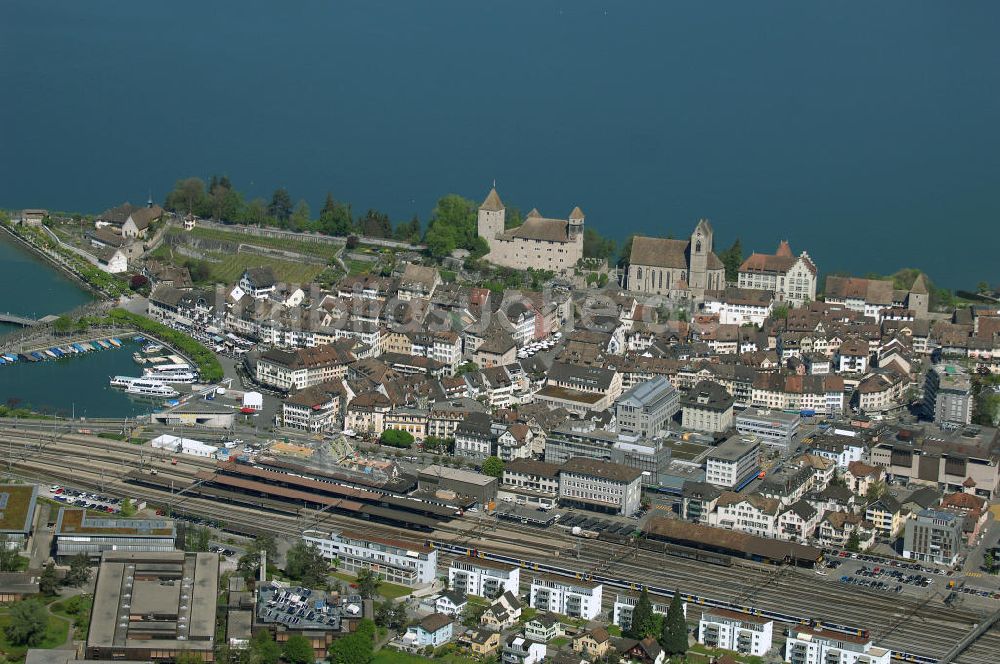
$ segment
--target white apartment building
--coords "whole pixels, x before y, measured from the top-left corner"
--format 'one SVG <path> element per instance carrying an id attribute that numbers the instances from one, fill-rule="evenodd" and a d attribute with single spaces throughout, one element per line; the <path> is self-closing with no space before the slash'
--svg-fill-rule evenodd
<path id="1" fill-rule="evenodd" d="M 520 583 L 520 567 L 483 559 L 471 559 L 457 559 L 452 562 L 448 570 L 449 588 L 456 591 L 483 597 L 493 597 L 508 592 L 518 595 Z"/>
<path id="2" fill-rule="evenodd" d="M 718 315 L 720 324 L 728 325 L 733 324 L 740 326 L 750 324 L 761 327 L 771 314 L 775 297 L 770 290 L 735 288 L 730 287 L 720 291 L 711 291 L 706 293 L 703 308 L 706 313 Z"/>
<path id="3" fill-rule="evenodd" d="M 774 255 L 753 253 L 741 264 L 738 274 L 738 287 L 743 288 L 761 289 L 773 292 L 779 301 L 789 302 L 792 306 L 801 306 L 804 302 L 816 299 L 817 276 L 818 272 L 816 266 L 805 251 L 795 258 L 787 241 L 782 241 Z"/>
<path id="4" fill-rule="evenodd" d="M 529 605 L 539 611 L 547 611 L 590 620 L 596 619 L 601 611 L 603 586 L 585 581 L 543 576 L 537 576 L 532 579 L 530 589 Z"/>
<path id="5" fill-rule="evenodd" d="M 708 516 L 709 525 L 747 533 L 763 537 L 773 538 L 777 536 L 779 511 L 781 507 L 780 500 L 764 497 L 758 494 L 741 495 L 733 492 L 724 492 L 716 504 L 716 511 Z"/>
<path id="6" fill-rule="evenodd" d="M 786 641 L 785 661 L 794 664 L 891 664 L 891 650 L 873 646 L 870 637 L 817 630 L 801 627 L 792 627 Z"/>
<path id="7" fill-rule="evenodd" d="M 333 345 L 325 345 L 311 348 L 303 348 L 292 351 L 273 349 L 264 352 L 257 361 L 255 379 L 260 383 L 285 391 L 299 390 L 325 382 L 343 378 L 346 374 L 346 363 L 353 359 L 352 355 Z"/>
<path id="8" fill-rule="evenodd" d="M 630 628 L 634 609 L 638 602 L 638 597 L 629 595 L 617 594 L 613 605 L 612 620 L 613 624 L 618 625 L 624 631 Z M 650 595 L 650 599 L 654 614 L 666 616 L 669 610 L 670 603 L 670 599 L 663 597 Z M 684 616 L 687 617 L 687 604 L 685 601 L 682 605 Z"/>
<path id="9" fill-rule="evenodd" d="M 432 583 L 436 579 L 437 561 L 437 550 L 417 542 L 376 537 L 345 531 L 327 533 L 313 530 L 303 533 L 304 540 L 315 545 L 327 560 L 337 560 L 339 569 L 355 574 L 362 569 L 370 569 L 386 581 L 411 587 Z"/>
<path id="10" fill-rule="evenodd" d="M 626 516 L 630 516 L 638 510 L 640 505 L 643 471 L 612 462 L 582 457 L 572 457 L 564 463 L 559 472 L 559 491 L 560 501 L 563 505 L 576 506 L 587 509 Z"/>
<path id="11" fill-rule="evenodd" d="M 706 459 L 706 483 L 725 488 L 734 488 L 747 481 L 759 472 L 760 456 L 760 442 L 735 436 L 726 440 L 711 451 Z"/>
<path id="12" fill-rule="evenodd" d="M 703 645 L 737 652 L 744 655 L 763 657 L 772 648 L 773 621 L 760 617 L 722 609 L 712 609 L 703 613 L 699 623 L 698 642 Z"/>

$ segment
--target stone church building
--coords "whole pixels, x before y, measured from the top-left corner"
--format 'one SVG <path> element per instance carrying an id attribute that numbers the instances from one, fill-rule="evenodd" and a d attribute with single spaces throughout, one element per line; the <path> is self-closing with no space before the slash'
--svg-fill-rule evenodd
<path id="1" fill-rule="evenodd" d="M 481 205 L 478 212 L 478 235 L 486 240 L 490 250 L 484 259 L 496 265 L 522 270 L 530 268 L 553 271 L 558 274 L 569 273 L 583 256 L 584 215 L 579 207 L 575 207 L 567 219 L 544 219 L 535 208 L 527 216 L 522 225 L 511 229 L 505 229 L 505 208 L 494 187 Z"/>
<path id="2" fill-rule="evenodd" d="M 713 251 L 713 230 L 709 220 L 701 219 L 688 240 L 679 240 L 638 236 L 633 239 L 626 284 L 628 290 L 639 293 L 701 299 L 706 290 L 721 290 L 726 286 L 724 265 Z"/>

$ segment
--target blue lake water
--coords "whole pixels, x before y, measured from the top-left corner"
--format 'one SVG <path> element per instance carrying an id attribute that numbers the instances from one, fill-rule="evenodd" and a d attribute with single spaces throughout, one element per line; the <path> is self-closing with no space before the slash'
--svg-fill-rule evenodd
<path id="1" fill-rule="evenodd" d="M 39 257 L 18 244 L 5 233 L 0 233 L 0 283 L 5 284 L 0 290 L 0 311 L 36 318 L 51 314 L 55 315 L 82 305 L 93 300 L 90 294 Z M 16 326 L 0 323 L 0 335 L 20 329 Z"/>
<path id="2" fill-rule="evenodd" d="M 563 217 L 579 203 L 596 229 L 621 238 L 632 232 L 684 236 L 700 216 L 712 219 L 721 249 L 740 236 L 745 249 L 772 251 L 782 238 L 811 253 L 823 271 L 890 272 L 905 266 L 922 266 L 937 283 L 956 288 L 997 279 L 1000 155 L 1000 4 L 993 0 L 951 3 L 898 0 L 870 3 L 777 2 L 545 1 L 470 2 L 466 0 L 334 2 L 77 2 L 73 0 L 12 0 L 0 6 L 0 86 L 8 95 L 0 110 L 4 155 L 0 163 L 0 207 L 38 206 L 95 212 L 120 201 L 161 197 L 180 176 L 225 173 L 252 196 L 267 196 L 279 184 L 317 210 L 327 189 L 359 210 L 376 206 L 399 220 L 417 212 L 425 222 L 437 196 L 450 191 L 481 199 L 495 178 L 506 203 Z"/>
<path id="3" fill-rule="evenodd" d="M 142 376 L 142 368 L 133 361 L 132 354 L 140 346 L 122 337 L 123 348 L 96 350 L 59 359 L 40 362 L 20 361 L 16 363 L 0 366 L 0 403 L 21 407 L 28 407 L 39 412 L 57 414 L 64 417 L 130 417 L 151 412 L 162 404 L 127 396 L 121 391 L 109 386 L 109 377 L 113 375 Z"/>

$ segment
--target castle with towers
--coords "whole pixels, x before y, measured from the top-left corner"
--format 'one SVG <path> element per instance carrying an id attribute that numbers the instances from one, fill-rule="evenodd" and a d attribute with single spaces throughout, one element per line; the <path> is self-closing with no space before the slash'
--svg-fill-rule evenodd
<path id="1" fill-rule="evenodd" d="M 477 232 L 489 245 L 489 252 L 484 259 L 494 264 L 521 270 L 531 268 L 565 274 L 574 268 L 583 256 L 584 215 L 578 206 L 574 208 L 567 219 L 550 219 L 542 217 L 536 208 L 529 212 L 522 225 L 509 229 L 505 228 L 506 210 L 494 186 L 479 208 Z"/>

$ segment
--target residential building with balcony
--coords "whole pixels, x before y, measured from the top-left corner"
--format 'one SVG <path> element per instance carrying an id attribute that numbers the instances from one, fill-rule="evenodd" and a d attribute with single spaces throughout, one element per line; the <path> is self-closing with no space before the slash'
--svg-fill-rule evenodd
<path id="1" fill-rule="evenodd" d="M 470 595 L 485 597 L 492 597 L 509 592 L 515 595 L 519 594 L 520 578 L 520 568 L 516 566 L 484 559 L 469 559 L 454 559 L 448 569 L 449 588 Z"/>
<path id="2" fill-rule="evenodd" d="M 432 583 L 436 577 L 437 561 L 437 551 L 419 542 L 399 539 L 389 539 L 347 531 L 326 532 L 311 530 L 302 534 L 304 540 L 315 545 L 324 558 L 337 561 L 338 569 L 355 574 L 364 568 L 370 570 L 386 581 L 411 587 Z"/>
<path id="3" fill-rule="evenodd" d="M 593 620 L 600 614 L 603 588 L 602 584 L 551 576 L 536 576 L 531 580 L 529 605 L 539 611 L 548 611 L 572 617 Z"/>
<path id="4" fill-rule="evenodd" d="M 791 664 L 891 664 L 892 652 L 884 648 L 873 646 L 871 638 L 866 635 L 853 635 L 802 627 L 792 627 L 786 640 L 785 661 Z"/>
<path id="5" fill-rule="evenodd" d="M 743 655 L 762 657 L 772 648 L 773 621 L 760 617 L 723 609 L 711 609 L 704 612 L 699 622 L 698 635 L 698 642 L 708 647 L 734 651 Z"/>
<path id="6" fill-rule="evenodd" d="M 903 557 L 921 562 L 951 566 L 957 563 L 963 540 L 962 516 L 949 511 L 930 509 L 923 509 L 913 518 L 907 519 L 904 527 L 903 550 Z"/>

